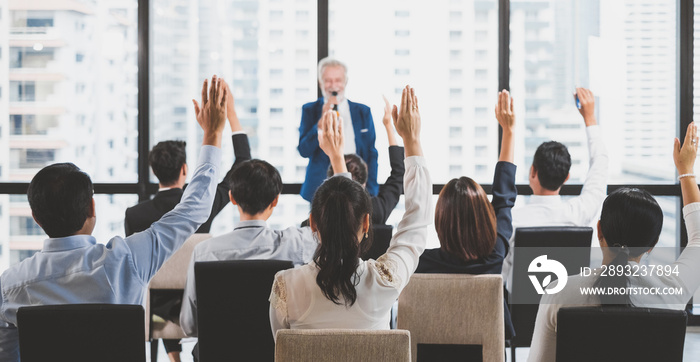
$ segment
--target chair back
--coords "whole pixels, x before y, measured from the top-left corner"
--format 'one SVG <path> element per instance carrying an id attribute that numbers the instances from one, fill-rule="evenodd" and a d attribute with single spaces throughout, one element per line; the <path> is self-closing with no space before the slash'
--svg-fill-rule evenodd
<path id="1" fill-rule="evenodd" d="M 17 320 L 20 348 L 20 358 L 22 362 L 66 361 L 84 362 L 100 361 L 109 362 L 136 361 L 146 361 L 146 353 L 143 333 L 144 329 L 144 311 L 142 305 L 90 304 L 65 304 L 22 307 L 18 309 Z"/>
<path id="2" fill-rule="evenodd" d="M 686 311 L 645 308 L 620 307 L 602 306 L 604 307 L 585 307 L 561 308 L 557 315 L 557 329 L 556 360 L 569 362 L 590 361 L 606 362 L 611 361 L 630 361 L 641 362 L 652 361 L 679 362 L 683 360 L 683 353 L 687 318 Z"/>
<path id="3" fill-rule="evenodd" d="M 197 316 L 199 351 L 199 359 L 203 362 L 236 360 L 245 361 L 274 361 L 274 341 L 269 321 L 269 298 L 275 275 L 278 271 L 294 267 L 291 261 L 271 260 L 226 260 L 228 261 L 195 262 L 195 272 L 197 303 Z"/>
<path id="4" fill-rule="evenodd" d="M 528 227 L 515 229 L 513 256 L 513 274 L 511 292 L 509 296 L 511 319 L 516 334 L 511 340 L 511 347 L 525 347 L 530 346 L 532 338 L 540 297 L 529 278 L 528 269 L 531 262 L 538 256 L 547 255 L 547 259 L 552 259 L 561 263 L 566 267 L 568 275 L 579 274 L 581 267 L 588 267 L 590 263 L 590 249 L 593 229 L 589 227 Z M 575 253 L 566 250 L 573 247 L 577 248 Z"/>
<path id="5" fill-rule="evenodd" d="M 151 294 L 157 294 L 161 290 L 184 290 L 187 277 L 187 272 L 193 251 L 194 247 L 198 244 L 212 237 L 212 234 L 206 233 L 194 234 L 188 238 L 185 242 L 161 267 L 150 281 L 145 306 L 146 311 L 145 316 L 145 324 L 147 340 L 163 338 L 168 339 L 179 339 L 187 337 L 178 324 L 170 321 L 163 323 L 152 324 L 152 312 L 150 306 Z"/>
<path id="6" fill-rule="evenodd" d="M 504 361 L 504 320 L 502 279 L 500 275 L 436 274 L 414 274 L 408 284 L 399 296 L 397 323 L 397 328 L 409 330 L 411 334 L 411 355 L 414 361 L 438 360 L 443 361 L 465 361 L 465 355 L 476 356 L 477 360 L 490 361 Z"/>
<path id="7" fill-rule="evenodd" d="M 393 235 L 393 227 L 390 225 L 372 224 L 373 232 L 373 237 L 372 244 L 369 250 L 362 255 L 362 259 L 365 260 L 373 259 L 376 260 L 382 255 L 386 253 L 390 244 L 391 239 Z"/>
<path id="8" fill-rule="evenodd" d="M 395 362 L 411 362 L 410 333 L 405 330 L 371 330 L 315 329 L 305 330 L 301 329 L 295 330 L 283 329 L 277 331 L 277 342 L 275 348 L 275 362 L 304 362 L 308 361 L 323 362 L 359 362 L 372 361 Z"/>

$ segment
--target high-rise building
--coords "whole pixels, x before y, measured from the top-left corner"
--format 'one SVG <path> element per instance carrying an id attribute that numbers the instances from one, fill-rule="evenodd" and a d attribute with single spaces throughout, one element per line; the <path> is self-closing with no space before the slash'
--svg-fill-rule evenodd
<path id="1" fill-rule="evenodd" d="M 3 66 L 0 74 L 7 74 L 2 85 L 2 117 L 9 120 L 7 130 L 2 131 L 2 160 L 2 180 L 14 182 L 29 182 L 36 172 L 46 165 L 57 162 L 72 162 L 90 175 L 94 182 L 136 180 L 136 76 L 136 2 L 108 1 L 79 1 L 55 3 L 51 1 L 36 0 L 32 1 L 10 1 L 2 16 L 8 41 L 2 43 Z M 42 247 L 45 236 L 33 219 L 25 195 L 4 196 L 0 206 L 9 216 L 9 227 L 0 229 L 0 240 L 10 241 L 2 246 L 3 262 L 16 263 Z M 109 197 L 97 201 L 98 222 L 102 225 L 96 232 L 99 241 L 124 231 L 120 226 L 126 199 Z"/>

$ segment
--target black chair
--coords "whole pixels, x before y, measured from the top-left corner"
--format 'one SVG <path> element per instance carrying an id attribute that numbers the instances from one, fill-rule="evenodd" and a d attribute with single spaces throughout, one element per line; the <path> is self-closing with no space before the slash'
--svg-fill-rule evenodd
<path id="1" fill-rule="evenodd" d="M 137 361 L 146 361 L 144 313 L 143 306 L 137 305 L 94 304 L 68 304 L 21 307 L 17 313 L 17 321 L 20 344 L 20 358 L 22 362 L 68 361 L 83 362 L 101 361 L 108 362 Z"/>
<path id="2" fill-rule="evenodd" d="M 198 339 L 199 360 L 203 362 L 222 361 L 274 361 L 275 345 L 269 321 L 269 298 L 275 275 L 278 271 L 294 267 L 291 261 L 269 260 L 228 260 L 230 261 L 195 262 L 195 272 L 197 303 Z"/>
<path id="3" fill-rule="evenodd" d="M 378 259 L 381 255 L 385 254 L 390 244 L 391 239 L 393 235 L 393 227 L 390 225 L 374 224 L 372 225 L 373 231 L 373 239 L 372 244 L 369 250 L 364 253 L 361 258 L 364 260 L 374 259 L 374 260 Z"/>
<path id="4" fill-rule="evenodd" d="M 610 361 L 625 361 L 646 362 L 658 361 L 671 362 L 683 360 L 683 351 L 686 329 L 687 316 L 685 311 L 645 308 L 619 307 L 603 306 L 605 307 L 586 307 L 562 308 L 558 311 L 556 355 L 556 360 L 568 362 L 591 361 L 603 362 Z"/>
<path id="5" fill-rule="evenodd" d="M 590 250 L 593 230 L 589 227 L 529 227 L 525 228 L 517 228 L 515 232 L 513 254 L 513 273 L 511 291 L 508 297 L 511 315 L 511 319 L 516 335 L 510 340 L 511 354 L 511 360 L 515 362 L 515 347 L 530 347 L 538 308 L 541 297 L 537 292 L 529 278 L 528 273 L 529 264 L 537 257 L 546 254 L 548 259 L 553 259 L 561 263 L 566 267 L 568 275 L 580 274 L 580 267 L 588 267 L 590 263 Z M 578 249 L 569 249 L 574 247 Z"/>

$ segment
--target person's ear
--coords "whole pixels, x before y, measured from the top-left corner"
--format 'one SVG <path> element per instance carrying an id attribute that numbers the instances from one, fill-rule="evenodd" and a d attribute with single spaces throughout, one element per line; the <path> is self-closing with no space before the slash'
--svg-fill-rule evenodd
<path id="1" fill-rule="evenodd" d="M 365 214 L 363 222 L 363 231 L 364 233 L 368 233 L 369 232 L 370 224 L 370 217 L 369 213 L 367 214 Z"/>
<path id="2" fill-rule="evenodd" d="M 181 175 L 183 176 L 187 176 L 188 168 L 186 163 L 184 164 L 183 165 L 181 169 Z"/>
<path id="3" fill-rule="evenodd" d="M 530 179 L 536 179 L 537 177 L 537 172 L 533 164 L 530 169 L 529 176 Z"/>
<path id="4" fill-rule="evenodd" d="M 279 199 L 280 195 L 278 194 L 272 202 L 271 205 L 273 208 L 277 206 Z"/>
<path id="5" fill-rule="evenodd" d="M 312 231 L 313 232 L 317 232 L 318 230 L 311 214 L 309 214 L 309 225 Z"/>
<path id="6" fill-rule="evenodd" d="M 569 179 L 570 177 L 570 173 L 568 173 L 564 181 L 565 184 Z"/>
<path id="7" fill-rule="evenodd" d="M 602 247 L 607 247 L 607 243 L 602 232 L 601 223 L 601 221 L 599 220 L 596 225 L 597 229 L 597 237 L 599 241 L 599 245 Z"/>
<path id="8" fill-rule="evenodd" d="M 233 199 L 232 193 L 229 189 L 228 196 L 229 194 L 229 199 L 233 205 L 238 205 L 234 198 Z"/>
<path id="9" fill-rule="evenodd" d="M 41 224 L 39 223 L 34 214 L 32 210 L 32 217 L 36 224 L 43 228 Z"/>
<path id="10" fill-rule="evenodd" d="M 91 214 L 90 213 L 89 217 L 96 217 L 95 199 L 93 197 L 91 200 L 91 206 L 90 210 Z"/>

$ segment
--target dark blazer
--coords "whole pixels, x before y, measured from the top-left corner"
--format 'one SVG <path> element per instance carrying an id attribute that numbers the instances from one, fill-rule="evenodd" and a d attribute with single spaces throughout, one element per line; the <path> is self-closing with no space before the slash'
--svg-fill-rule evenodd
<path id="1" fill-rule="evenodd" d="M 497 222 L 497 239 L 492 253 L 477 260 L 464 261 L 439 248 L 426 250 L 420 257 L 416 273 L 442 273 L 465 274 L 501 274 L 503 261 L 508 251 L 510 238 L 513 232 L 511 209 L 514 205 L 517 194 L 515 183 L 515 176 L 516 166 L 508 162 L 498 162 L 495 169 L 493 184 L 493 193 L 492 204 L 495 211 Z M 504 299 L 504 311 L 506 339 L 510 339 L 515 334 L 512 324 L 508 307 Z"/>
<path id="2" fill-rule="evenodd" d="M 300 195 L 306 200 L 310 202 L 316 190 L 326 178 L 327 170 L 330 165 L 330 161 L 326 154 L 319 148 L 317 122 L 321 118 L 324 101 L 322 97 L 316 101 L 305 104 L 302 108 L 302 117 L 299 132 L 299 141 L 298 150 L 301 156 L 309 159 L 305 180 L 301 188 Z M 372 196 L 376 196 L 378 191 L 377 174 L 377 161 L 378 153 L 375 147 L 376 135 L 370 108 L 365 105 L 348 101 L 355 136 L 356 154 L 366 162 L 368 167 L 368 174 L 367 189 Z"/>
<path id="3" fill-rule="evenodd" d="M 158 192 L 151 200 L 144 201 L 126 210 L 125 219 L 125 228 L 126 236 L 145 230 L 154 222 L 160 219 L 163 215 L 171 210 L 179 203 L 183 193 L 183 189 L 177 188 L 167 190 Z M 218 184 L 210 216 L 206 222 L 200 226 L 196 233 L 209 233 L 213 219 L 224 207 L 230 203 L 228 192 L 229 192 L 228 179 L 231 173 L 240 163 L 251 159 L 250 150 L 247 135 L 243 134 L 237 134 L 232 136 L 235 160 L 231 168 L 227 173 L 222 182 Z"/>
<path id="4" fill-rule="evenodd" d="M 389 146 L 389 157 L 391 168 L 391 172 L 384 184 L 380 186 L 377 195 L 371 198 L 372 204 L 372 220 L 373 224 L 385 224 L 392 211 L 396 206 L 403 191 L 403 180 L 405 171 L 404 160 L 405 155 L 404 148 L 400 146 Z"/>

